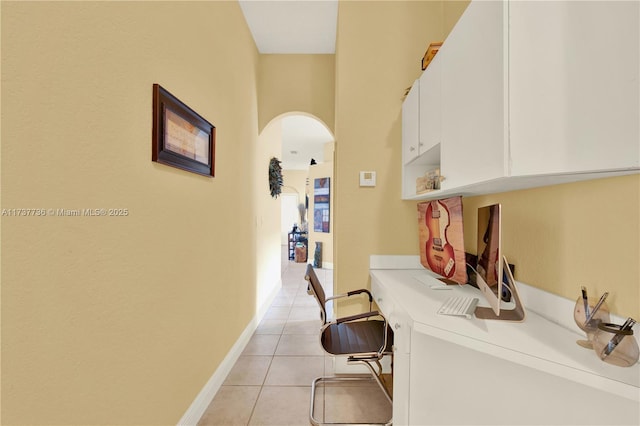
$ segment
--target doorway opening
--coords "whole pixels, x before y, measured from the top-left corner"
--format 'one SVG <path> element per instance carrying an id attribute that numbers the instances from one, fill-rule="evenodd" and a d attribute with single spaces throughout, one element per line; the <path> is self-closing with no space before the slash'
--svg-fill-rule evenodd
<path id="1" fill-rule="evenodd" d="M 334 137 L 323 122 L 311 115 L 299 113 L 289 113 L 277 118 L 281 127 L 282 164 L 284 183 L 281 201 L 281 238 L 286 247 L 283 251 L 290 262 L 302 262 L 313 263 L 315 250 L 319 242 L 322 247 L 323 256 L 329 266 L 333 264 L 333 234 L 331 228 L 318 231 L 314 230 L 314 180 L 320 176 L 333 180 L 333 161 Z M 292 235 L 293 231 L 298 232 Z"/>

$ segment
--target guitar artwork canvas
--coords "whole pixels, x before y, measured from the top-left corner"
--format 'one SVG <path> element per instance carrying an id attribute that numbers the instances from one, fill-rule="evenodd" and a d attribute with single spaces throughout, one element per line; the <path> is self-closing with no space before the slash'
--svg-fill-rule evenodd
<path id="1" fill-rule="evenodd" d="M 418 224 L 420 247 L 420 256 L 421 264 L 426 268 L 456 283 L 465 284 L 467 280 L 467 274 L 465 260 L 463 229 L 462 200 L 461 196 L 444 199 L 427 201 L 418 204 Z"/>

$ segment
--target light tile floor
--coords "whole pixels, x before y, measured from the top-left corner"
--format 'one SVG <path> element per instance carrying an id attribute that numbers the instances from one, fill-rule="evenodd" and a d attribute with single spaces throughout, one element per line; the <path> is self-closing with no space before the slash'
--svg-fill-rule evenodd
<path id="1" fill-rule="evenodd" d="M 306 264 L 289 261 L 285 257 L 282 268 L 282 288 L 259 326 L 200 421 L 198 425 L 309 425 L 311 382 L 315 377 L 333 375 L 333 358 L 325 354 L 319 343 L 319 309 L 314 298 L 307 294 L 304 276 Z M 328 385 L 318 387 L 315 404 L 316 417 L 328 422 L 370 422 L 383 421 L 390 418 L 391 409 L 381 391 L 374 385 Z M 328 295 L 332 295 L 333 279 L 333 270 L 315 269 Z"/>

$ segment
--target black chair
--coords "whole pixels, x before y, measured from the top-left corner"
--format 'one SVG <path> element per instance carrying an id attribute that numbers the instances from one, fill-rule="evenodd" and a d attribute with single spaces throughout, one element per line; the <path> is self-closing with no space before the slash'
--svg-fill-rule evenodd
<path id="1" fill-rule="evenodd" d="M 388 326 L 387 320 L 376 311 L 371 311 L 373 298 L 370 292 L 365 289 L 351 291 L 345 294 L 327 298 L 311 263 L 307 267 L 305 278 L 308 282 L 308 293 L 314 296 L 320 307 L 320 318 L 322 322 L 320 333 L 320 341 L 323 348 L 328 354 L 335 356 L 346 356 L 348 364 L 361 364 L 366 365 L 371 373 L 371 377 L 360 375 L 344 375 L 316 378 L 312 383 L 310 417 L 311 423 L 316 426 L 326 424 L 348 424 L 346 423 L 322 423 L 314 417 L 314 405 L 316 388 L 319 383 L 375 380 L 391 405 L 392 397 L 385 382 L 380 361 L 384 356 L 392 355 L 393 333 Z M 369 311 L 359 314 L 336 319 L 327 323 L 326 303 L 331 300 L 359 295 L 367 295 L 369 300 Z M 378 424 L 391 424 L 391 418 L 387 422 Z"/>

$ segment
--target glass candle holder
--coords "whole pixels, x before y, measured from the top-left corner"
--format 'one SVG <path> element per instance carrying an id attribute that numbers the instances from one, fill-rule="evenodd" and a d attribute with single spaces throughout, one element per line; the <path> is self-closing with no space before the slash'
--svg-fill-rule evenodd
<path id="1" fill-rule="evenodd" d="M 604 361 L 613 365 L 627 367 L 634 365 L 638 362 L 640 351 L 632 329 L 623 330 L 621 325 L 608 323 L 599 323 L 597 331 L 594 336 L 593 343 L 594 349 L 597 355 Z"/>
<path id="2" fill-rule="evenodd" d="M 593 340 L 598 329 L 598 325 L 601 323 L 608 323 L 610 320 L 609 308 L 605 301 L 601 303 L 597 311 L 593 313 L 589 321 L 587 321 L 587 316 L 585 313 L 585 301 L 582 297 L 578 297 L 575 304 L 574 311 L 574 320 L 579 328 L 584 331 L 587 337 L 587 340 L 577 340 L 576 344 L 589 349 L 593 349 Z M 589 297 L 588 299 L 588 312 L 592 313 L 600 299 Z"/>

